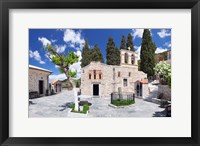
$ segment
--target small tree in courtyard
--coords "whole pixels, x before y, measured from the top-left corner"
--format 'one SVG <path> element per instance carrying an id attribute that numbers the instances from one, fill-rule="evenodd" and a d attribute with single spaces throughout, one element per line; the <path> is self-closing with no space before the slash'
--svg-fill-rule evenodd
<path id="1" fill-rule="evenodd" d="M 53 48 L 51 45 L 47 44 L 47 46 L 43 46 L 43 48 L 47 53 L 48 58 L 56 65 L 59 66 L 59 70 L 60 72 L 65 74 L 67 78 L 67 83 L 68 83 L 73 87 L 75 103 L 75 111 L 78 111 L 78 101 L 77 92 L 75 88 L 76 88 L 76 87 L 73 81 L 72 82 L 72 78 L 75 78 L 76 76 L 76 71 L 73 71 L 69 69 L 70 65 L 72 65 L 74 63 L 78 62 L 79 56 L 77 55 L 73 52 L 68 52 L 68 54 L 67 55 L 62 53 L 58 53 L 57 50 L 57 48 Z"/>

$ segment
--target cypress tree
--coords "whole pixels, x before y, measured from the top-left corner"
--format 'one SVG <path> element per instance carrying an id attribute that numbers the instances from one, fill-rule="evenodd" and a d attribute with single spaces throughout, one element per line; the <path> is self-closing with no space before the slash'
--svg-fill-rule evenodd
<path id="1" fill-rule="evenodd" d="M 120 52 L 119 50 L 115 45 L 114 41 L 112 37 L 109 37 L 106 49 L 106 63 L 109 65 L 119 65 L 120 63 Z"/>
<path id="2" fill-rule="evenodd" d="M 115 51 L 113 55 L 117 57 L 113 58 L 113 59 L 115 63 L 114 65 L 120 65 L 120 50 L 116 47 L 115 46 Z"/>
<path id="3" fill-rule="evenodd" d="M 124 35 L 122 35 L 121 43 L 120 48 L 121 49 L 126 49 L 126 39 Z"/>
<path id="4" fill-rule="evenodd" d="M 82 56 L 81 63 L 81 67 L 87 66 L 90 62 L 90 57 L 91 59 L 90 54 L 90 49 L 88 44 L 88 40 L 86 38 L 86 41 L 82 51 Z"/>
<path id="5" fill-rule="evenodd" d="M 140 59 L 141 59 L 140 66 L 140 70 L 146 73 L 147 73 L 148 77 L 153 76 L 154 74 L 154 69 L 153 69 L 155 66 L 155 53 L 156 47 L 155 43 L 152 42 L 152 37 L 150 32 L 149 29 L 144 29 L 142 40 L 141 50 Z"/>
<path id="6" fill-rule="evenodd" d="M 136 51 L 134 49 L 133 38 L 131 34 L 132 33 L 129 33 L 127 39 L 127 43 L 126 44 L 127 50 L 129 46 L 131 48 L 130 51 Z"/>
<path id="7" fill-rule="evenodd" d="M 104 61 L 102 53 L 100 49 L 97 45 L 98 44 L 95 44 L 93 49 L 91 49 L 91 54 L 90 55 L 91 61 L 99 61 L 103 63 Z"/>

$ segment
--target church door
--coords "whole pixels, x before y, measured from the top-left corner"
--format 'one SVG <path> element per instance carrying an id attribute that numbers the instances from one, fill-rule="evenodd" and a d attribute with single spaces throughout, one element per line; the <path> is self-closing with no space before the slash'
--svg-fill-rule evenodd
<path id="1" fill-rule="evenodd" d="M 99 96 L 99 84 L 93 84 L 93 95 L 95 96 Z"/>
<path id="2" fill-rule="evenodd" d="M 43 80 L 39 80 L 39 94 L 43 94 L 44 92 L 43 93 L 44 87 L 43 88 L 44 83 Z"/>

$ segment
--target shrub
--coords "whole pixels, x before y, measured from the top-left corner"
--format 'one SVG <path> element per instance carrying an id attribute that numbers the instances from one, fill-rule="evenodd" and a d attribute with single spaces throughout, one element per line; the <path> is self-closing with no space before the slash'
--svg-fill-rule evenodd
<path id="1" fill-rule="evenodd" d="M 72 110 L 73 112 L 75 108 L 75 104 L 71 104 L 70 107 Z"/>
<path id="2" fill-rule="evenodd" d="M 124 106 L 133 104 L 136 102 L 133 100 L 128 100 L 130 99 L 126 100 L 116 99 L 118 100 L 112 100 L 112 103 L 111 104 L 118 106 Z"/>
<path id="3" fill-rule="evenodd" d="M 166 84 L 170 86 L 171 88 L 171 65 L 165 62 L 162 61 L 160 62 L 155 66 L 154 70 L 156 75 L 158 75 L 162 84 Z"/>
<path id="4" fill-rule="evenodd" d="M 81 112 L 79 107 L 79 111 L 75 111 L 74 108 L 75 110 L 75 104 L 71 104 L 70 107 L 72 110 L 71 111 L 73 112 L 82 113 L 86 114 L 87 112 L 88 110 L 89 112 L 89 105 L 88 104 L 84 104 L 83 107 L 83 112 L 82 110 Z"/>
<path id="5" fill-rule="evenodd" d="M 90 105 L 87 104 L 83 105 L 83 111 L 81 112 L 86 113 L 87 113 L 88 109 L 89 111 L 89 106 Z"/>

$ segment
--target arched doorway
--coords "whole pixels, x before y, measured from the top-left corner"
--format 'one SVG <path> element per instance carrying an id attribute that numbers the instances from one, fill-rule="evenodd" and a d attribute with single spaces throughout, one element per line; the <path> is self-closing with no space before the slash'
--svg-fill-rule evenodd
<path id="1" fill-rule="evenodd" d="M 138 82 L 136 84 L 136 96 L 141 97 L 142 97 L 142 83 Z"/>

